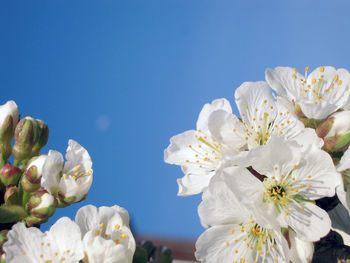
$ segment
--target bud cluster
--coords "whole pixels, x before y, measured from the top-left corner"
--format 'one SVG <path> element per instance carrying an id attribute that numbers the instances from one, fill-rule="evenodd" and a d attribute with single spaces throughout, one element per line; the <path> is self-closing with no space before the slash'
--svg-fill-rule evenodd
<path id="1" fill-rule="evenodd" d="M 20 221 L 26 223 L 27 226 L 38 225 L 48 220 L 54 214 L 56 207 L 63 207 L 82 200 L 86 196 L 92 181 L 92 172 L 91 168 L 92 164 L 90 157 L 86 150 L 77 143 L 70 140 L 67 152 L 67 162 L 64 163 L 62 155 L 56 151 L 52 151 L 48 154 L 39 154 L 48 141 L 49 133 L 49 129 L 47 124 L 41 120 L 28 116 L 20 119 L 17 106 L 14 101 L 9 101 L 0 107 L 0 214 L 0 230 L 9 228 L 13 224 Z M 75 163 L 80 160 L 84 163 Z M 2 245 L 0 242 L 0 250 Z"/>

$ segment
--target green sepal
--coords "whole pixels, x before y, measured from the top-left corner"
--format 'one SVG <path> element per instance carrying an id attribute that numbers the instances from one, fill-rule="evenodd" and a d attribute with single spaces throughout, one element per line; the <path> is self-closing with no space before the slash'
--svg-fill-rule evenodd
<path id="1" fill-rule="evenodd" d="M 6 201 L 5 205 L 8 206 L 21 206 L 22 202 L 21 194 L 19 189 L 14 189 L 14 191 Z"/>
<path id="2" fill-rule="evenodd" d="M 311 119 L 307 118 L 301 118 L 298 120 L 302 121 L 306 129 L 307 128 L 311 128 L 316 129 L 324 120 Z"/>
<path id="3" fill-rule="evenodd" d="M 0 223 L 6 223 L 17 222 L 26 217 L 27 215 L 26 211 L 25 210 L 22 206 L 14 205 L 3 205 L 1 206 L 0 207 Z"/>
<path id="4" fill-rule="evenodd" d="M 35 225 L 41 224 L 47 222 L 49 218 L 39 218 L 32 215 L 27 217 L 24 220 L 27 226 L 29 227 Z"/>
<path id="5" fill-rule="evenodd" d="M 56 209 L 56 207 L 52 206 L 49 207 L 46 207 L 38 209 L 34 209 L 36 210 L 31 213 L 36 217 L 41 218 L 50 218 L 54 213 Z"/>

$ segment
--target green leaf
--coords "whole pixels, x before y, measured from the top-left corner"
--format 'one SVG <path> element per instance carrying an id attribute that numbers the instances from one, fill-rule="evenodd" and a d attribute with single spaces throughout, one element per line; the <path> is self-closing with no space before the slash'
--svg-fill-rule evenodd
<path id="1" fill-rule="evenodd" d="M 7 223 L 16 222 L 26 217 L 27 215 L 26 211 L 25 210 L 22 206 L 14 205 L 9 206 L 7 205 L 2 205 L 4 206 L 0 206 L 0 223 Z"/>

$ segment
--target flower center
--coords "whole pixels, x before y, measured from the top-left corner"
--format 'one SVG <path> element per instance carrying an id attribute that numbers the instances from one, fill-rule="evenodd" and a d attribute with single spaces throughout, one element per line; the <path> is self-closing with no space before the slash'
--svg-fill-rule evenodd
<path id="1" fill-rule="evenodd" d="M 342 85 L 342 80 L 339 79 L 339 75 L 335 74 L 331 80 L 325 79 L 323 74 L 325 70 L 324 66 L 319 68 L 319 73 L 320 75 L 307 81 L 307 76 L 309 69 L 307 66 L 305 69 L 305 77 L 298 78 L 296 73 L 298 72 L 294 68 L 294 72 L 292 75 L 295 85 L 298 87 L 297 92 L 299 97 L 305 97 L 312 100 L 317 104 L 318 104 L 320 100 L 327 100 L 331 98 L 334 90 Z"/>

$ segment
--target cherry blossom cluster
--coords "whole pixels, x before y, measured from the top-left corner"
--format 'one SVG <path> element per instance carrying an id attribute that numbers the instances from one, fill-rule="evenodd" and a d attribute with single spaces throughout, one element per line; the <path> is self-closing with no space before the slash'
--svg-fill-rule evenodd
<path id="1" fill-rule="evenodd" d="M 40 154 L 41 149 L 45 146 L 48 140 L 49 131 L 48 127 L 43 121 L 29 117 L 20 119 L 17 106 L 14 101 L 9 101 L 0 107 L 0 263 L 56 263 L 60 262 L 75 263 L 132 263 L 136 245 L 135 240 L 129 226 L 129 216 L 126 210 L 118 206 L 97 208 L 91 205 L 84 206 L 77 212 L 75 222 L 67 217 L 60 218 L 45 234 L 39 229 L 41 224 L 49 220 L 57 208 L 62 208 L 85 199 L 91 186 L 93 177 L 92 161 L 87 150 L 74 140 L 69 140 L 65 158 L 57 151 L 51 150 L 46 154 Z"/>
<path id="2" fill-rule="evenodd" d="M 230 103 L 225 99 L 217 99 L 205 105 L 199 115 L 195 130 L 190 130 L 172 137 L 164 155 L 165 162 L 181 166 L 184 176 L 177 180 L 180 197 L 202 193 L 202 201 L 198 208 L 199 217 L 206 230 L 197 240 L 195 255 L 198 261 L 208 263 L 264 263 L 268 262 L 297 263 L 311 262 L 315 243 L 330 232 L 332 222 L 326 210 L 317 205 L 317 201 L 332 197 L 340 200 L 342 208 L 350 211 L 350 134 L 350 75 L 347 70 L 321 66 L 310 73 L 307 66 L 304 74 L 298 73 L 296 69 L 285 67 L 267 69 L 265 81 L 243 83 L 235 92 L 235 101 L 240 115 L 233 114 Z"/>

